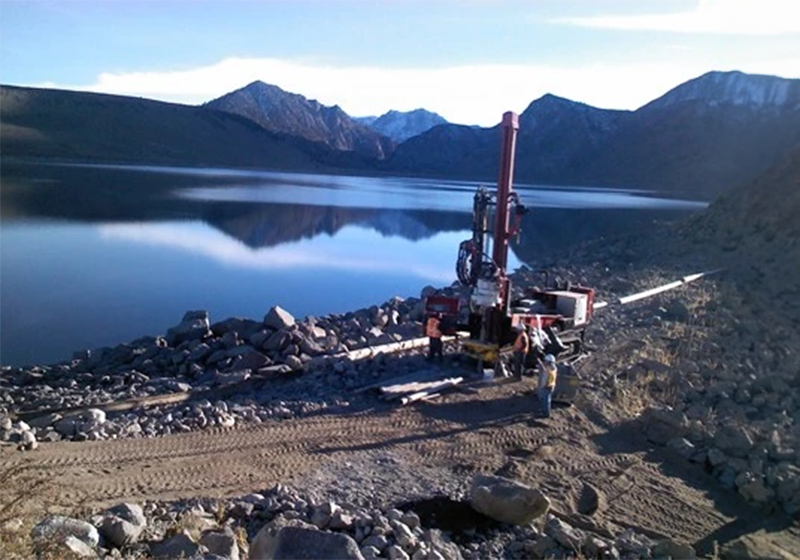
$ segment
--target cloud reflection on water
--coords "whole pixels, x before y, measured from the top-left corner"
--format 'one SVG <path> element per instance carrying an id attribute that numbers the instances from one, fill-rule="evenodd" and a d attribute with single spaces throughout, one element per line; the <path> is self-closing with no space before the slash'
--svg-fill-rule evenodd
<path id="1" fill-rule="evenodd" d="M 445 249 L 450 250 L 470 234 L 466 232 L 438 233 L 424 244 L 417 244 L 401 237 L 385 237 L 374 231 L 354 226 L 346 226 L 334 235 L 322 234 L 313 238 L 285 243 L 275 247 L 253 249 L 229 237 L 200 221 L 180 222 L 125 224 L 107 224 L 98 226 L 101 238 L 168 248 L 202 256 L 224 266 L 266 270 L 296 268 L 357 271 L 372 274 L 390 274 L 395 273 L 412 274 L 428 282 L 449 283 L 455 279 L 454 268 L 455 252 L 452 263 L 429 257 Z"/>

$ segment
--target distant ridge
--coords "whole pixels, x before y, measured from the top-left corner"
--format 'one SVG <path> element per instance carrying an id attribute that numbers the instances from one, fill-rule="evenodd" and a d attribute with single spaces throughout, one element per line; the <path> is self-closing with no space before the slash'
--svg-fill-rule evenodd
<path id="1" fill-rule="evenodd" d="M 0 146 L 4 156 L 31 155 L 93 161 L 118 161 L 199 165 L 216 165 L 455 178 L 493 182 L 496 178 L 500 130 L 441 123 L 396 145 L 393 141 L 351 118 L 338 107 L 328 107 L 262 82 L 255 82 L 198 108 L 120 96 L 3 86 L 0 107 Z M 678 86 L 634 112 L 601 109 L 549 94 L 535 100 L 521 113 L 516 159 L 515 180 L 519 183 L 644 189 L 707 201 L 738 185 L 753 180 L 787 155 L 800 140 L 800 81 L 732 72 L 710 72 Z M 407 121 L 409 116 L 390 112 L 385 120 Z"/>
<path id="2" fill-rule="evenodd" d="M 0 87 L 0 150 L 4 156 L 20 156 L 95 161 L 260 167 L 291 169 L 322 169 L 336 161 L 337 155 L 307 141 L 266 131 L 250 121 L 239 116 L 197 107 L 131 97 L 74 91 L 4 86 Z"/>
<path id="3" fill-rule="evenodd" d="M 440 124 L 447 124 L 448 121 L 436 113 L 419 108 L 408 112 L 404 112 L 392 110 L 378 117 L 371 116 L 367 117 L 357 117 L 354 119 L 398 143 L 420 134 Z"/>
<path id="4" fill-rule="evenodd" d="M 662 96 L 646 105 L 649 109 L 666 107 L 683 103 L 697 101 L 716 106 L 725 104 L 758 108 L 775 107 L 793 109 L 800 109 L 800 80 L 787 79 L 765 75 L 746 74 L 738 71 L 722 72 L 714 71 L 677 86 Z"/>
<path id="5" fill-rule="evenodd" d="M 545 184 L 647 189 L 707 200 L 734 186 L 755 178 L 786 155 L 800 140 L 800 104 L 797 100 L 800 81 L 768 76 L 753 76 L 737 72 L 710 72 L 675 88 L 658 99 L 635 111 L 614 111 L 601 109 L 548 94 L 532 102 L 520 116 L 515 175 L 517 181 Z M 492 179 L 496 177 L 498 129 L 473 129 L 449 124 L 437 127 L 400 145 L 386 165 L 394 172 Z"/>
<path id="6" fill-rule="evenodd" d="M 321 142 L 339 151 L 351 151 L 361 155 L 383 160 L 392 150 L 394 146 L 392 141 L 353 119 L 337 106 L 329 107 L 321 104 L 315 100 L 309 100 L 301 95 L 287 92 L 277 86 L 259 81 L 255 81 L 242 88 L 206 103 L 206 107 L 242 116 L 251 120 L 269 131 L 288 134 L 316 142 Z"/>

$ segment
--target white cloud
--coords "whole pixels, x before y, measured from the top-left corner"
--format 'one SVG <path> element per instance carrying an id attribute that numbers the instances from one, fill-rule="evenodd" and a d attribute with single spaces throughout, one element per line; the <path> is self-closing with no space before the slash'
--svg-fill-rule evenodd
<path id="1" fill-rule="evenodd" d="M 580 67 L 559 67 L 541 64 L 489 64 L 454 66 L 439 68 L 388 68 L 361 66 L 335 66 L 313 60 L 294 60 L 270 58 L 227 58 L 217 63 L 197 68 L 169 71 L 102 73 L 94 83 L 81 85 L 37 84 L 42 87 L 55 87 L 136 96 L 181 103 L 198 104 L 223 95 L 258 79 L 328 105 L 338 105 L 352 116 L 379 115 L 391 109 L 406 111 L 421 107 L 439 113 L 451 122 L 492 126 L 498 123 L 506 110 L 521 112 L 537 97 L 550 93 L 603 108 L 635 109 L 658 97 L 679 84 L 711 70 L 740 70 L 796 78 L 800 64 L 800 54 L 791 53 L 785 60 L 767 58 L 741 66 L 727 65 L 715 58 L 711 68 L 708 60 L 700 59 L 672 64 L 664 61 L 609 65 L 599 64 Z"/>
<path id="2" fill-rule="evenodd" d="M 641 30 L 683 33 L 697 33 L 751 35 L 779 35 L 800 33 L 800 3 L 794 0 L 699 0 L 694 9 L 680 12 L 634 15 L 557 18 L 552 22 L 587 27 L 623 30 Z"/>

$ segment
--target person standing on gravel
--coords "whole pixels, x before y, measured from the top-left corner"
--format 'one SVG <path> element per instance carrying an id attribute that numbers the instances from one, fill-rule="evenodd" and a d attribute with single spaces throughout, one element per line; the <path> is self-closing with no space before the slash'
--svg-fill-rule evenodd
<path id="1" fill-rule="evenodd" d="M 518 334 L 514 343 L 513 362 L 513 369 L 515 377 L 520 381 L 522 378 L 525 364 L 530 347 L 530 338 L 524 325 L 521 324 L 516 327 Z"/>
<path id="2" fill-rule="evenodd" d="M 539 359 L 539 369 L 538 392 L 540 407 L 540 417 L 546 418 L 550 417 L 552 398 L 552 393 L 556 384 L 558 371 L 555 357 L 551 354 L 546 354 L 543 361 Z"/>
<path id="3" fill-rule="evenodd" d="M 429 338 L 429 351 L 428 360 L 432 361 L 435 359 L 441 360 L 443 357 L 443 347 L 441 325 L 440 315 L 437 313 L 432 313 L 427 319 L 425 328 L 426 334 Z"/>

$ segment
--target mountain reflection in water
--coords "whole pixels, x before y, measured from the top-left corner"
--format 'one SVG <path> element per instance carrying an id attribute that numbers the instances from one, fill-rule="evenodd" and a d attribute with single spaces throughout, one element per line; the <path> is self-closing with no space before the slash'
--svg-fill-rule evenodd
<path id="1" fill-rule="evenodd" d="M 420 179 L 352 177 L 231 170 L 33 164 L 3 161 L 0 195 L 2 237 L 0 364 L 46 363 L 69 358 L 73 350 L 114 344 L 165 332 L 189 309 L 208 309 L 213 322 L 231 316 L 260 317 L 276 303 L 298 316 L 341 312 L 383 302 L 394 296 L 415 296 L 427 284 L 445 285 L 455 280 L 454 264 L 459 242 L 470 236 L 472 199 L 477 183 Z M 523 200 L 536 206 L 524 219 L 519 243 L 512 243 L 511 267 L 527 262 L 536 267 L 545 254 L 600 235 L 613 235 L 648 225 L 654 219 L 674 219 L 703 205 L 594 189 L 538 189 L 518 185 Z"/>

